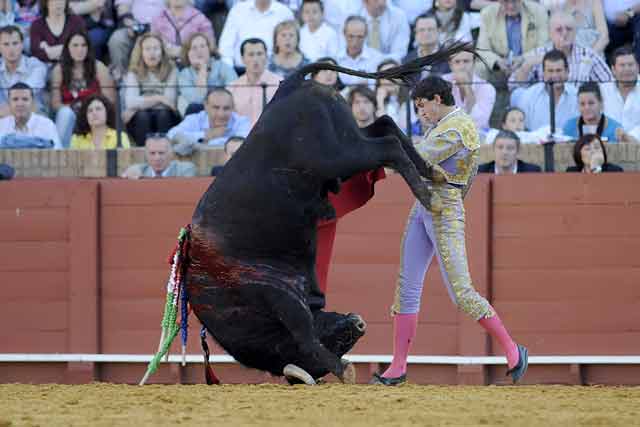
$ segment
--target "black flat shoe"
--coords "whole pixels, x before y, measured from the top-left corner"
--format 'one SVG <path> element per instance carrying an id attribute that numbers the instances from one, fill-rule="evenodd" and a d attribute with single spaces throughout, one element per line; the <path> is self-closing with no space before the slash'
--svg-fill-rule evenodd
<path id="1" fill-rule="evenodd" d="M 513 368 L 508 370 L 506 373 L 507 376 L 511 376 L 514 384 L 522 378 L 526 372 L 528 365 L 528 349 L 523 346 L 518 344 L 519 360 L 517 365 Z"/>
<path id="2" fill-rule="evenodd" d="M 390 378 L 386 378 L 377 373 L 374 373 L 372 378 L 368 384 L 374 385 L 397 386 L 406 383 L 406 373 L 398 377 Z"/>

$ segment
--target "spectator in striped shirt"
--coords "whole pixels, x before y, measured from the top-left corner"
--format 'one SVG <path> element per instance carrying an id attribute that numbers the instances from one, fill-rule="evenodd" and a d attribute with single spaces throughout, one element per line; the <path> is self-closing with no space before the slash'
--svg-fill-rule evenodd
<path id="1" fill-rule="evenodd" d="M 569 72 L 568 81 L 575 84 L 588 81 L 606 82 L 613 79 L 611 72 L 603 58 L 592 49 L 576 42 L 576 23 L 574 18 L 563 11 L 554 13 L 551 17 L 549 28 L 551 41 L 525 55 L 525 61 L 510 78 L 510 87 L 526 86 L 543 80 L 542 59 L 547 52 L 555 49 L 565 53 L 569 63 Z"/>

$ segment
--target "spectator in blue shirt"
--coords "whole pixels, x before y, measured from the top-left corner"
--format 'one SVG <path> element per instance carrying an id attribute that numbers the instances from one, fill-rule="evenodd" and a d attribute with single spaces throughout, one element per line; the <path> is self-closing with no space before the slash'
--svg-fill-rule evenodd
<path id="1" fill-rule="evenodd" d="M 558 50 L 551 50 L 544 55 L 543 62 L 544 81 L 535 84 L 527 88 L 517 88 L 511 95 L 511 105 L 520 108 L 525 114 L 525 124 L 529 131 L 536 131 L 550 125 L 550 99 L 555 103 L 555 122 L 558 129 L 571 118 L 578 115 L 577 100 L 577 89 L 571 84 L 567 83 L 569 70 L 569 65 L 565 54 Z"/>
<path id="2" fill-rule="evenodd" d="M 616 130 L 622 127 L 620 123 L 609 117 L 603 113 L 603 102 L 601 93 L 598 84 L 594 82 L 587 82 L 580 86 L 578 92 L 578 104 L 580 115 L 567 121 L 564 126 L 563 133 L 566 135 L 577 139 L 587 134 L 595 134 L 604 140 L 610 142 L 617 141 Z"/>
<path id="3" fill-rule="evenodd" d="M 168 134 L 169 138 L 179 140 L 181 147 L 176 147 L 176 152 L 183 154 L 186 148 L 181 145 L 190 145 L 191 150 L 199 148 L 199 144 L 217 147 L 222 147 L 225 141 L 232 136 L 247 136 L 251 127 L 249 119 L 234 112 L 233 95 L 226 88 L 213 88 L 207 94 L 205 101 L 205 110 L 195 114 L 187 115 L 181 123 L 169 130 Z"/>
<path id="4" fill-rule="evenodd" d="M 47 111 L 47 102 L 45 102 L 45 91 L 47 84 L 47 69 L 46 65 L 36 58 L 27 56 L 23 53 L 24 49 L 24 37 L 19 27 L 10 25 L 0 28 L 0 118 L 10 116 L 9 106 L 8 89 L 18 82 L 27 83 L 34 93 L 37 108 L 37 112 L 46 115 Z"/>

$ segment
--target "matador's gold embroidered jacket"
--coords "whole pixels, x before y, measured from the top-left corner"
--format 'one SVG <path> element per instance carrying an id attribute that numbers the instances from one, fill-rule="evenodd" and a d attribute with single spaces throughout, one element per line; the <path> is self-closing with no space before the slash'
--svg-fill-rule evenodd
<path id="1" fill-rule="evenodd" d="M 477 173 L 479 138 L 476 127 L 471 117 L 462 110 L 457 108 L 440 120 L 434 127 L 427 131 L 422 141 L 416 145 L 416 150 L 428 164 L 432 165 L 435 172 L 443 175 L 447 182 L 461 188 L 463 196 L 468 190 L 473 177 Z"/>

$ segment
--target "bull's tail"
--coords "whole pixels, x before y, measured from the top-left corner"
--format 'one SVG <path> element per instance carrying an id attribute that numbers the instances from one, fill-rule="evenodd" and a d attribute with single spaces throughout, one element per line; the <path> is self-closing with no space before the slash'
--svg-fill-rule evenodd
<path id="1" fill-rule="evenodd" d="M 158 350 L 149 364 L 146 372 L 139 385 L 144 385 L 148 379 L 157 369 L 162 358 L 168 354 L 171 345 L 180 330 L 181 331 L 182 345 L 182 363 L 185 364 L 185 356 L 188 333 L 188 321 L 189 309 L 185 287 L 187 270 L 189 266 L 189 253 L 191 238 L 191 227 L 188 225 L 180 230 L 177 244 L 172 255 L 169 260 L 171 270 L 167 285 L 167 291 L 164 315 L 161 323 L 162 331 Z M 208 350 L 206 354 L 205 367 L 208 372 Z M 181 315 L 180 321 L 178 318 L 179 311 Z"/>
<path id="2" fill-rule="evenodd" d="M 453 41 L 446 44 L 434 53 L 423 57 L 418 58 L 405 64 L 382 71 L 373 73 L 365 72 L 352 69 L 326 62 L 318 62 L 307 65 L 296 71 L 280 84 L 278 92 L 274 98 L 285 96 L 300 86 L 304 81 L 308 74 L 314 73 L 324 70 L 330 70 L 351 75 L 372 79 L 376 79 L 398 80 L 407 85 L 412 85 L 413 76 L 422 71 L 425 67 L 448 61 L 451 56 L 461 52 L 469 52 L 484 63 L 484 61 L 471 42 Z"/>

